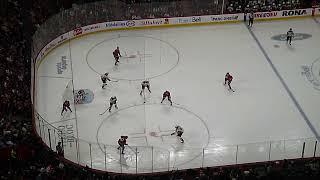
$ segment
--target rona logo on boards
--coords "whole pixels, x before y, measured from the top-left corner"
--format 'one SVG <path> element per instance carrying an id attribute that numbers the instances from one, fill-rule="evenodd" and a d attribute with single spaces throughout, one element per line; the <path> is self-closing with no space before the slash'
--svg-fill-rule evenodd
<path id="1" fill-rule="evenodd" d="M 67 61 L 66 63 L 67 59 L 66 56 L 62 56 L 61 58 L 61 62 L 59 62 L 56 64 L 57 70 L 57 74 L 62 74 L 64 71 L 65 70 L 67 69 Z"/>
<path id="2" fill-rule="evenodd" d="M 306 9 L 301 9 L 297 10 L 285 10 L 282 12 L 282 16 L 284 17 L 293 16 L 299 16 L 306 15 L 307 13 Z"/>

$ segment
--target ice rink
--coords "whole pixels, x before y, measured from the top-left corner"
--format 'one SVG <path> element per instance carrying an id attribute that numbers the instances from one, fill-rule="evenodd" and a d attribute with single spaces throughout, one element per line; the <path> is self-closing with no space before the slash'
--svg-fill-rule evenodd
<path id="1" fill-rule="evenodd" d="M 301 19 L 257 22 L 250 30 L 244 23 L 217 25 L 123 31 L 100 32 L 80 37 L 58 47 L 48 54 L 38 68 L 36 80 L 36 110 L 41 117 L 58 129 L 66 133 L 65 157 L 77 163 L 98 169 L 119 172 L 147 172 L 252 162 L 291 158 L 298 158 L 301 154 L 302 145 L 305 141 L 305 156 L 313 156 L 314 142 L 320 131 L 320 18 L 299 18 Z M 63 100 L 68 99 L 73 102 L 72 90 L 85 89 L 93 93 L 92 102 L 84 104 L 71 105 L 72 113 L 68 112 L 60 116 Z M 121 155 L 117 150 L 117 141 L 121 135 L 127 135 L 129 146 L 125 150 L 125 154 Z M 170 136 L 176 124 L 182 126 L 185 132 L 183 136 L 185 143 L 181 144 L 175 136 Z M 280 34 L 285 34 L 291 27 L 297 36 L 290 47 Z M 231 85 L 236 92 L 229 91 L 223 84 L 226 72 L 230 72 L 234 79 Z M 117 96 L 119 109 L 112 109 L 111 113 L 105 112 L 111 96 Z M 112 80 L 105 89 L 101 88 L 100 75 L 108 71 Z M 112 52 L 119 45 L 122 56 L 119 66 L 115 67 Z M 151 86 L 151 94 L 147 91 L 140 97 L 141 81 L 148 78 Z M 167 90 L 171 92 L 173 107 L 166 101 L 161 105 L 162 93 Z M 55 147 L 57 140 L 51 145 Z M 320 155 L 319 149 L 316 155 Z"/>

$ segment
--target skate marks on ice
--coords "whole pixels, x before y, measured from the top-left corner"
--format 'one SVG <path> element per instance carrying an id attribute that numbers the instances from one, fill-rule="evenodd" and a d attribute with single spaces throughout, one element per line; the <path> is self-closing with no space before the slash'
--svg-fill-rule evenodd
<path id="1" fill-rule="evenodd" d="M 138 81 L 146 79 L 150 79 L 164 75 L 171 71 L 179 64 L 180 56 L 178 49 L 170 43 L 162 39 L 150 36 L 141 35 L 135 34 L 137 35 L 111 37 L 96 44 L 89 49 L 86 55 L 86 61 L 89 68 L 98 74 L 101 74 L 108 71 L 112 74 L 112 79 L 130 81 Z M 121 57 L 119 66 L 114 66 L 114 59 L 111 53 L 118 44 L 123 57 Z"/>
<path id="2" fill-rule="evenodd" d="M 145 154 L 149 154 L 150 148 L 159 153 L 158 155 L 154 154 L 155 158 L 160 158 L 169 151 L 170 159 L 170 166 L 180 166 L 192 162 L 193 160 L 201 158 L 202 148 L 206 148 L 210 140 L 210 133 L 206 123 L 202 120 L 200 116 L 182 106 L 161 104 L 160 102 L 148 102 L 140 104 L 135 104 L 118 110 L 109 114 L 101 123 L 97 131 L 96 137 L 99 148 L 103 153 L 103 144 L 115 144 L 114 139 L 122 135 L 129 135 L 128 143 L 134 148 L 137 147 L 137 151 L 140 152 L 138 156 L 144 156 Z M 170 133 L 174 132 L 174 126 L 178 124 L 185 128 L 185 132 L 183 136 L 185 143 L 181 144 L 175 136 L 170 136 Z M 117 150 L 107 152 L 111 158 L 119 160 Z M 130 156 L 130 148 L 127 148 L 127 152 Z M 159 159 L 159 163 L 165 159 Z M 144 161 L 145 159 L 141 157 L 140 160 Z"/>

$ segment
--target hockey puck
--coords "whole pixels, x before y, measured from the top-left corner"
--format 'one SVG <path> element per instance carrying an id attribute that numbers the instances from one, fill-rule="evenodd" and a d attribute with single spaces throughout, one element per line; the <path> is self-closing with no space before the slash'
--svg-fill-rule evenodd
<path id="1" fill-rule="evenodd" d="M 274 48 L 279 48 L 280 46 L 276 44 L 275 43 Z"/>

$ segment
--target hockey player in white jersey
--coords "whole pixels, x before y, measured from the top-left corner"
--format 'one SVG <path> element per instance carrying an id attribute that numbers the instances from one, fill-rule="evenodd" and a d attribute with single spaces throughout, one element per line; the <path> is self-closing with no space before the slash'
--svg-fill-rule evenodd
<path id="1" fill-rule="evenodd" d="M 171 135 L 176 135 L 179 139 L 181 143 L 184 143 L 184 139 L 181 137 L 184 132 L 183 128 L 181 126 L 177 125 L 176 127 L 175 125 L 175 132 L 171 133 Z"/>
<path id="2" fill-rule="evenodd" d="M 141 83 L 142 89 L 140 93 L 141 96 L 142 94 L 143 93 L 145 88 L 147 88 L 149 92 L 150 93 L 151 93 L 150 86 L 150 84 L 148 80 L 145 80 Z"/>
<path id="3" fill-rule="evenodd" d="M 110 98 L 110 105 L 108 109 L 110 113 L 111 111 L 111 109 L 114 104 L 115 106 L 115 108 L 118 109 L 117 103 L 117 99 L 116 96 L 114 96 Z"/>
<path id="4" fill-rule="evenodd" d="M 288 42 L 290 46 L 291 44 L 291 42 L 294 36 L 294 34 L 292 30 L 292 29 L 291 27 L 287 33 L 287 44 Z"/>
<path id="5" fill-rule="evenodd" d="M 102 89 L 104 89 L 107 84 L 107 81 L 111 81 L 108 75 L 110 74 L 106 73 L 101 75 L 101 79 L 103 84 L 102 85 Z"/>

